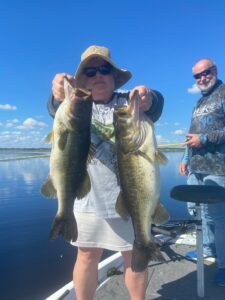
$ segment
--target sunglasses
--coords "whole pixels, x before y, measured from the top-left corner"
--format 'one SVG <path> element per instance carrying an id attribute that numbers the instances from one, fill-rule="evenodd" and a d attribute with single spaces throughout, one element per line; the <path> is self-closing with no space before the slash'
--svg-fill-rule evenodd
<path id="1" fill-rule="evenodd" d="M 94 77 L 96 74 L 98 72 L 103 75 L 108 75 L 110 74 L 112 69 L 112 65 L 108 64 L 103 64 L 105 65 L 102 65 L 98 67 L 88 67 L 84 69 L 83 73 L 88 77 Z"/>
<path id="2" fill-rule="evenodd" d="M 210 73 L 211 75 L 214 68 L 214 66 L 211 67 L 205 70 L 204 71 L 197 74 L 195 74 L 192 76 L 196 79 L 200 79 L 203 75 L 205 77 L 209 75 Z"/>

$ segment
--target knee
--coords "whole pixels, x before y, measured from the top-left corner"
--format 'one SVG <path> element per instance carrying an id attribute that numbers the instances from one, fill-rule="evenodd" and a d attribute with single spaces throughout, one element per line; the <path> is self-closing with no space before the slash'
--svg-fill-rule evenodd
<path id="1" fill-rule="evenodd" d="M 93 248 L 78 248 L 77 256 L 77 260 L 82 261 L 86 264 L 87 264 L 94 261 L 98 263 L 99 262 L 103 251 L 101 250 L 103 249 Z"/>

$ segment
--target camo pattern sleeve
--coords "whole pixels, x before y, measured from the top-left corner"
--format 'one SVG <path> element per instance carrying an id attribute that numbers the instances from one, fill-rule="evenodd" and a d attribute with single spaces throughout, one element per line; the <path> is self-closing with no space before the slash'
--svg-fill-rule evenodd
<path id="1" fill-rule="evenodd" d="M 189 151 L 190 168 L 192 172 L 217 175 L 225 175 L 225 86 L 219 79 L 214 88 L 207 94 L 203 94 L 193 111 L 190 129 L 190 133 L 198 134 L 201 142 L 201 147 L 195 148 L 189 147 Z"/>

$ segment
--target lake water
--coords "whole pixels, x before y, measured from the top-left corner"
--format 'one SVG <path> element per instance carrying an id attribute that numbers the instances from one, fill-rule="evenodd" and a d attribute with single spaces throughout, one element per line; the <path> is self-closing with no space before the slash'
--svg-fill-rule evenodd
<path id="1" fill-rule="evenodd" d="M 0 299 L 9 300 L 40 300 L 44 299 L 66 283 L 72 280 L 72 271 L 74 262 L 76 255 L 76 249 L 60 238 L 54 241 L 49 241 L 48 236 L 49 230 L 57 209 L 57 204 L 56 200 L 43 197 L 40 193 L 41 186 L 48 174 L 49 166 L 49 157 L 42 158 L 22 159 L 15 160 L 0 161 Z M 169 194 L 171 189 L 174 185 L 186 183 L 186 178 L 179 175 L 177 167 L 182 155 L 182 152 L 165 152 L 170 162 L 161 168 L 161 200 L 169 211 L 172 219 L 179 219 L 190 218 L 187 212 L 185 203 L 180 202 L 170 199 Z M 15 158 L 18 153 L 4 153 L 4 160 L 8 157 Z M 28 155 L 25 150 L 20 156 Z M 3 158 L 3 153 L 0 153 L 0 159 Z M 34 152 L 29 153 L 31 156 Z"/>

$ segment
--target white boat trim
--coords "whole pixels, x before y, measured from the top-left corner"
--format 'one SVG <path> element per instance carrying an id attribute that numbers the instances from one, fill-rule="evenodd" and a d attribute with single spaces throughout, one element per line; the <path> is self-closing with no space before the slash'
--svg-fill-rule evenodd
<path id="1" fill-rule="evenodd" d="M 107 272 L 112 268 L 116 268 L 117 270 L 121 270 L 123 265 L 123 260 L 122 256 L 120 252 L 117 252 L 99 263 L 98 268 L 98 280 L 99 282 L 97 290 L 101 288 L 101 287 L 111 278 L 107 276 Z M 74 300 L 77 298 L 76 297 L 73 285 L 73 281 L 71 281 L 53 294 L 44 300 Z"/>

